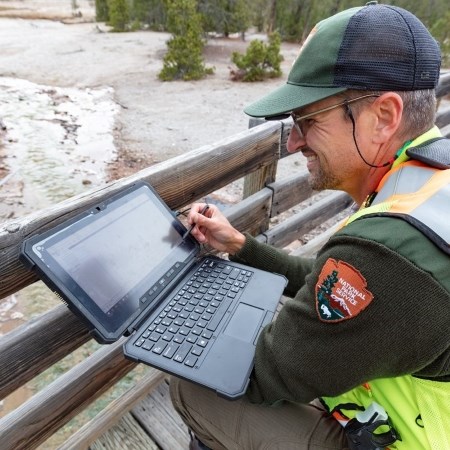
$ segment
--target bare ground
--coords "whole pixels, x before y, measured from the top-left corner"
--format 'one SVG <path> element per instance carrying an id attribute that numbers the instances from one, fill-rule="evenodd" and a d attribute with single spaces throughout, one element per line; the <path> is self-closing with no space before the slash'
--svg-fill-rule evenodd
<path id="1" fill-rule="evenodd" d="M 46 1 L 42 0 L 4 1 L 0 3 L 0 36 L 5 50 L 0 53 L 0 76 L 15 77 L 46 85 L 64 87 L 94 87 L 111 86 L 114 91 L 114 98 L 120 107 L 114 130 L 114 141 L 118 152 L 114 161 L 107 161 L 109 168 L 109 179 L 116 179 L 131 174 L 144 167 L 235 134 L 247 128 L 249 119 L 243 112 L 243 107 L 283 82 L 279 80 L 271 80 L 261 83 L 243 83 L 230 81 L 231 55 L 233 51 L 245 51 L 250 39 L 263 36 L 250 35 L 245 42 L 238 38 L 217 38 L 208 40 L 204 53 L 206 66 L 215 67 L 215 73 L 203 80 L 192 82 L 162 82 L 157 79 L 169 34 L 144 31 L 129 33 L 110 33 L 104 23 L 93 23 L 94 12 L 91 1 L 78 1 L 80 8 L 75 12 L 70 8 L 70 0 Z M 298 45 L 283 44 L 284 73 L 288 72 L 290 65 L 298 50 Z M 7 170 L 5 162 L 0 168 Z"/>

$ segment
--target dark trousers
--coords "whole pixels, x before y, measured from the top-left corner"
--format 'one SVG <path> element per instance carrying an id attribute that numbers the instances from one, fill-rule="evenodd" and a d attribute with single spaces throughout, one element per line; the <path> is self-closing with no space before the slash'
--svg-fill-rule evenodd
<path id="1" fill-rule="evenodd" d="M 191 383 L 172 377 L 170 383 L 171 398 L 174 406 L 184 421 L 203 443 L 214 450 L 245 450 L 262 449 L 266 450 L 347 449 L 347 441 L 343 429 L 336 420 L 328 415 L 318 401 L 307 404 L 298 404 L 285 402 L 279 406 L 269 407 L 250 403 L 245 397 L 239 400 L 231 401 L 217 396 L 214 392 Z"/>

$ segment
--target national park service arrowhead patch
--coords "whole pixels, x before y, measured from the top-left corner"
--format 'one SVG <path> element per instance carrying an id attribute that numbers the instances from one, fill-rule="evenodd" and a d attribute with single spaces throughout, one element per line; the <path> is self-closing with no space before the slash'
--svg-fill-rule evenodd
<path id="1" fill-rule="evenodd" d="M 355 267 L 345 262 L 336 260 L 329 258 L 323 267 L 318 279 L 316 287 L 316 307 L 320 320 L 327 322 L 339 322 L 356 316 L 370 304 L 373 299 L 373 294 L 366 289 L 367 285 L 366 279 L 363 276 Z"/>

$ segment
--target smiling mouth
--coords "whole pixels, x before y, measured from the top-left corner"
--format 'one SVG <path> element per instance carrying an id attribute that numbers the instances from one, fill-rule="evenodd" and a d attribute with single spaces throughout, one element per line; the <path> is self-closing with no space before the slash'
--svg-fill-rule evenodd
<path id="1" fill-rule="evenodd" d="M 304 152 L 303 155 L 306 159 L 307 166 L 308 168 L 317 162 L 319 159 L 317 154 L 313 152 Z"/>

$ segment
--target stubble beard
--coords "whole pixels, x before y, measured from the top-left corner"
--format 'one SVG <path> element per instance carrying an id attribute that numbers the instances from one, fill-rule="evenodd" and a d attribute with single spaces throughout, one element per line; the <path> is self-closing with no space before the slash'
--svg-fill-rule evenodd
<path id="1" fill-rule="evenodd" d="M 308 183 L 312 190 L 319 191 L 330 189 L 337 189 L 340 184 L 339 180 L 326 166 L 325 169 L 320 159 L 317 170 L 312 173 L 310 171 L 310 176 L 308 180 Z"/>

